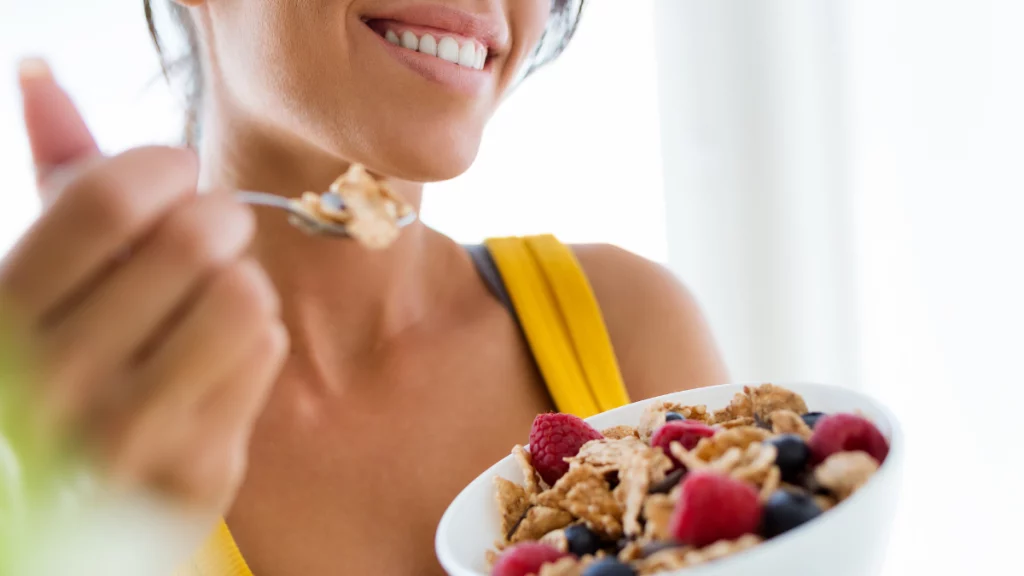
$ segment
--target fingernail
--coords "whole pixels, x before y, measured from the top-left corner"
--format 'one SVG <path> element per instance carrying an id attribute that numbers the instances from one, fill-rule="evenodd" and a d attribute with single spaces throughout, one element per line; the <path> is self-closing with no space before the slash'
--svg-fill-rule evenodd
<path id="1" fill-rule="evenodd" d="M 32 79 L 41 79 L 52 78 L 53 74 L 49 65 L 44 59 L 36 57 L 24 58 L 19 64 L 18 69 L 18 77 L 23 80 Z"/>

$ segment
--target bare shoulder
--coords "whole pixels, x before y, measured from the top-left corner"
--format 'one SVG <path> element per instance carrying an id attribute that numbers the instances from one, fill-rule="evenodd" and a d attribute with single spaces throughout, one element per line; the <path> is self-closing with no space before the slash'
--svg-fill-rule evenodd
<path id="1" fill-rule="evenodd" d="M 591 244 L 571 246 L 591 284 L 607 325 L 623 376 L 632 398 L 636 400 L 680 390 L 728 382 L 727 372 L 698 303 L 682 283 L 664 266 L 612 245 Z"/>

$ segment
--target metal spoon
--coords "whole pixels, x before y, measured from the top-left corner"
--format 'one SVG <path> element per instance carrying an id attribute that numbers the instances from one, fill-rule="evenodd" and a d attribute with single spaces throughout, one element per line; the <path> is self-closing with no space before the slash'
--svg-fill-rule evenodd
<path id="1" fill-rule="evenodd" d="M 289 213 L 289 222 L 304 231 L 311 234 L 345 237 L 349 236 L 345 224 L 322 219 L 293 204 L 290 199 L 269 193 L 248 191 L 239 191 L 234 194 L 238 200 L 246 204 L 270 207 L 281 209 Z M 344 206 L 344 202 L 340 195 L 332 192 L 322 194 L 322 202 L 332 209 L 340 211 Z M 415 221 L 417 217 L 414 211 L 396 221 L 399 228 L 405 227 Z"/>

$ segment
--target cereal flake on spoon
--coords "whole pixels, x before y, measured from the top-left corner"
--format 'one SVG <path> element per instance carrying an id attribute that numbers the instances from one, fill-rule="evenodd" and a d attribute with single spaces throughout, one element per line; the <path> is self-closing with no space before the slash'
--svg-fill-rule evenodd
<path id="1" fill-rule="evenodd" d="M 331 184 L 329 192 L 321 195 L 314 192 L 306 192 L 299 198 L 292 201 L 296 207 L 327 223 L 343 224 L 350 236 L 368 249 L 383 249 L 389 247 L 398 237 L 400 230 L 400 220 L 409 216 L 414 209 L 395 192 L 387 181 L 374 178 L 361 164 L 352 164 L 348 170 Z M 336 195 L 342 202 L 331 202 L 330 195 Z"/>

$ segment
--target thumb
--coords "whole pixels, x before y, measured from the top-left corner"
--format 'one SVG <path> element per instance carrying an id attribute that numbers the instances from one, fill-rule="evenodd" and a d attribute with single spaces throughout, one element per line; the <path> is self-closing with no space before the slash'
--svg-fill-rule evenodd
<path id="1" fill-rule="evenodd" d="M 19 65 L 19 82 L 23 98 L 23 107 L 26 130 L 37 175 L 37 180 L 44 203 L 51 202 L 52 190 L 47 190 L 46 182 L 58 169 L 99 155 L 99 149 L 85 122 L 67 93 L 57 84 L 47 63 L 40 59 L 27 59 Z"/>

